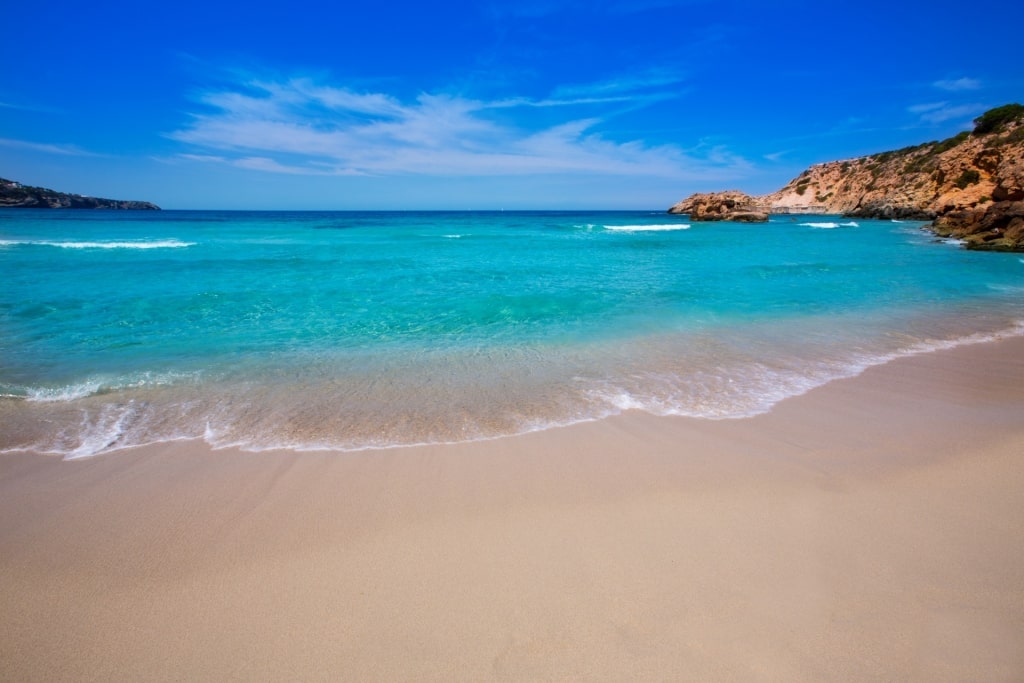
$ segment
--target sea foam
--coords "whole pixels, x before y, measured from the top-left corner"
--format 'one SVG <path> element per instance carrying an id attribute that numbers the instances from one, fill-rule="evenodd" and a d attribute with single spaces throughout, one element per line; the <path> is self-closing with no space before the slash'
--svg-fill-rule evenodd
<path id="1" fill-rule="evenodd" d="M 150 249 L 183 248 L 195 246 L 196 242 L 186 242 L 175 239 L 161 239 L 163 240 L 139 241 L 62 241 L 40 240 L 0 240 L 0 247 L 21 246 L 43 246 L 70 249 Z"/>
<path id="2" fill-rule="evenodd" d="M 606 230 L 628 232 L 663 231 L 669 231 L 686 230 L 692 227 L 688 224 L 660 224 L 656 225 L 607 225 L 603 226 Z"/>
<path id="3" fill-rule="evenodd" d="M 120 377 L 93 376 L 82 381 L 65 385 L 48 387 L 44 386 L 20 389 L 10 395 L 24 398 L 31 402 L 46 403 L 69 402 L 88 397 L 111 392 L 148 387 L 168 386 L 194 380 L 200 377 L 198 373 L 171 372 L 167 373 L 142 372 Z"/>
<path id="4" fill-rule="evenodd" d="M 859 227 L 859 223 L 852 221 L 843 223 L 833 222 L 816 222 L 800 223 L 801 226 L 819 229 L 833 229 L 841 227 Z"/>

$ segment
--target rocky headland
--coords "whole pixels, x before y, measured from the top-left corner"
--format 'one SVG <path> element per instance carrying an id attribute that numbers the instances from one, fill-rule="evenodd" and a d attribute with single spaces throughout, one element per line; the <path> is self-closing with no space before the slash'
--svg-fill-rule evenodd
<path id="1" fill-rule="evenodd" d="M 691 220 L 746 220 L 771 213 L 815 213 L 867 218 L 930 220 L 928 228 L 940 236 L 961 239 L 969 249 L 1024 251 L 1024 105 L 1010 104 L 989 111 L 974 120 L 974 129 L 951 138 L 864 157 L 813 165 L 773 194 L 753 197 L 736 191 L 695 194 L 670 208 L 669 213 L 689 214 Z"/>
<path id="2" fill-rule="evenodd" d="M 108 199 L 64 193 L 45 188 L 26 186 L 14 181 L 0 178 L 0 207 L 15 208 L 34 208 L 55 209 L 66 208 L 89 209 L 154 210 L 160 210 L 158 206 L 149 202 Z"/>

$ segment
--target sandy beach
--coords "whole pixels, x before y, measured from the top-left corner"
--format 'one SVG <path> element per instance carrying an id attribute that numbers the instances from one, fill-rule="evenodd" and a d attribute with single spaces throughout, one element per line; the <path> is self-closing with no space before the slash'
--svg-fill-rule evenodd
<path id="1" fill-rule="evenodd" d="M 1024 338 L 1016 338 L 905 358 L 790 399 L 758 418 L 717 421 L 633 415 L 489 442 L 350 453 L 232 452 L 185 441 L 68 462 L 35 453 L 0 455 L 0 678 L 13 681 L 224 680 L 820 681 L 825 680 L 1007 681 L 1024 679 Z"/>

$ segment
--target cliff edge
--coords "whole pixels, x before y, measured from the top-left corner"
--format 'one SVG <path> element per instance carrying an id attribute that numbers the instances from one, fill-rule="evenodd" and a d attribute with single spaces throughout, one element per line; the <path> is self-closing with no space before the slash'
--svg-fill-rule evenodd
<path id="1" fill-rule="evenodd" d="M 747 208 L 774 213 L 822 213 L 868 218 L 933 220 L 929 228 L 938 235 L 962 239 L 968 249 L 1024 251 L 1024 105 L 1010 104 L 989 111 L 974 120 L 974 129 L 951 138 L 859 158 L 813 165 L 773 194 L 747 198 Z M 720 193 L 693 195 L 668 211 L 679 213 Z"/>
<path id="2" fill-rule="evenodd" d="M 106 199 L 65 193 L 44 188 L 22 185 L 17 182 L 0 178 L 0 207 L 15 208 L 43 208 L 48 209 L 71 208 L 94 209 L 151 210 L 160 210 L 158 206 L 149 202 Z"/>

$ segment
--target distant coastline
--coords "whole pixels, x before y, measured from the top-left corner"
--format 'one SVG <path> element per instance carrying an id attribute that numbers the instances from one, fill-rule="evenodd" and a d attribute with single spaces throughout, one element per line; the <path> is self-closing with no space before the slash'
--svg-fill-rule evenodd
<path id="1" fill-rule="evenodd" d="M 24 185 L 16 181 L 0 178 L 0 208 L 18 208 L 61 209 L 65 208 L 82 209 L 143 210 L 160 210 L 160 207 L 150 202 L 101 198 L 60 192 L 51 189 Z"/>

